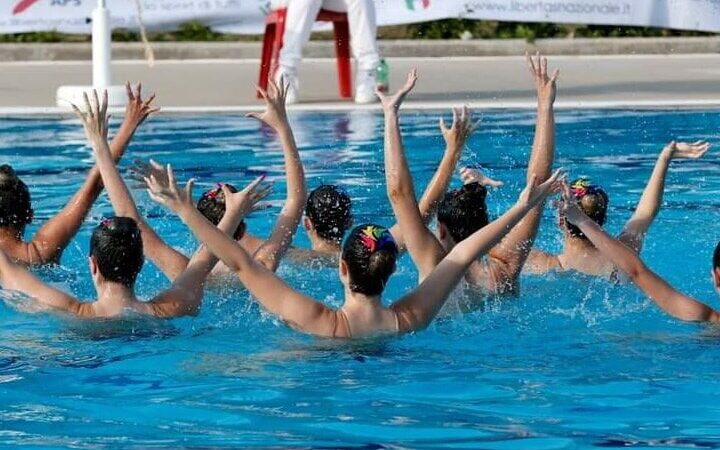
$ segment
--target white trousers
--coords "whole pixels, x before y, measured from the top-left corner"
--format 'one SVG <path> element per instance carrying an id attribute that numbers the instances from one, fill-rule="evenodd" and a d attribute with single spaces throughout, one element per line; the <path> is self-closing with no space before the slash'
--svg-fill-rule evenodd
<path id="1" fill-rule="evenodd" d="M 302 58 L 302 50 L 304 45 L 308 41 L 319 10 L 323 8 L 334 11 L 347 12 L 351 39 L 351 46 L 353 55 L 357 61 L 359 70 L 375 71 L 379 63 L 379 55 L 377 43 L 377 24 L 374 0 L 289 0 L 283 46 L 279 56 L 279 64 L 286 71 L 295 72 Z"/>

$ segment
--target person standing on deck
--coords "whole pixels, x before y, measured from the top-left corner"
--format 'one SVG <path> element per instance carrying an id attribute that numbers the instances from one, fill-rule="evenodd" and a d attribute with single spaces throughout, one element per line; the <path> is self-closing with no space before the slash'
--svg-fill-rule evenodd
<path id="1" fill-rule="evenodd" d="M 284 0 L 287 12 L 283 47 L 279 56 L 279 68 L 276 75 L 276 81 L 283 77 L 289 85 L 287 103 L 296 103 L 298 98 L 299 84 L 297 69 L 302 58 L 302 48 L 309 40 L 313 25 L 321 8 L 341 12 L 347 12 L 351 39 L 351 47 L 357 63 L 355 102 L 363 104 L 377 102 L 374 92 L 376 81 L 376 73 L 380 60 L 377 42 L 377 24 L 375 6 L 373 0 Z"/>

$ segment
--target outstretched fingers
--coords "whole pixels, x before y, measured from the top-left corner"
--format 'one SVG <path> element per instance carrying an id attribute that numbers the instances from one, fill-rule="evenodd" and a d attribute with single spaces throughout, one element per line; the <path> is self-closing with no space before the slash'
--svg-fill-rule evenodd
<path id="1" fill-rule="evenodd" d="M 527 50 L 525 54 L 525 55 L 528 68 L 532 75 L 535 76 L 537 75 L 537 69 L 531 56 L 529 52 Z"/>
<path id="2" fill-rule="evenodd" d="M 166 169 L 168 186 L 171 189 L 175 189 L 177 185 L 176 184 L 175 175 L 172 167 L 169 163 L 166 165 Z"/>
<path id="3" fill-rule="evenodd" d="M 83 98 L 85 103 L 86 111 L 86 117 L 90 118 L 94 118 L 93 112 L 91 106 L 91 105 L 87 92 L 83 92 Z"/>
<path id="4" fill-rule="evenodd" d="M 126 92 L 129 102 L 131 102 L 135 100 L 135 96 L 132 89 L 131 83 L 128 81 L 127 80 L 125 86 L 126 88 Z"/>
<path id="5" fill-rule="evenodd" d="M 556 68 L 553 72 L 552 76 L 551 76 L 550 80 L 552 83 L 556 83 L 559 77 L 560 73 L 560 69 L 558 68 Z"/>
<path id="6" fill-rule="evenodd" d="M 405 94 L 409 93 L 414 87 L 417 81 L 418 77 L 418 75 L 417 68 L 413 68 L 408 74 L 407 79 L 405 84 L 401 90 L 402 93 Z"/>
<path id="7" fill-rule="evenodd" d="M 261 175 L 248 184 L 244 190 L 242 192 L 246 194 L 248 194 L 254 192 L 260 183 L 265 179 L 266 175 Z"/>
<path id="8" fill-rule="evenodd" d="M 80 118 L 84 123 L 86 120 L 86 115 L 78 106 L 73 103 L 70 103 L 70 105 L 73 110 L 78 118 Z"/>
<path id="9" fill-rule="evenodd" d="M 192 192 L 195 182 L 195 178 L 190 178 L 187 182 L 185 186 L 184 191 L 186 198 L 191 199 L 192 199 Z"/>
<path id="10" fill-rule="evenodd" d="M 261 85 L 256 85 L 256 90 L 263 100 L 267 101 L 268 99 L 268 95 L 267 91 L 260 86 Z"/>
<path id="11" fill-rule="evenodd" d="M 103 92 L 102 101 L 100 109 L 100 113 L 102 117 L 110 118 L 107 114 L 108 106 L 108 93 L 107 89 L 104 89 Z"/>
<path id="12" fill-rule="evenodd" d="M 279 94 L 280 91 L 277 84 L 276 83 L 271 76 L 268 80 L 268 87 L 269 87 L 268 91 L 271 97 L 273 98 L 277 98 Z"/>
<path id="13" fill-rule="evenodd" d="M 143 106 L 145 107 L 149 107 L 156 97 L 156 95 L 157 94 L 153 93 L 143 102 Z"/>

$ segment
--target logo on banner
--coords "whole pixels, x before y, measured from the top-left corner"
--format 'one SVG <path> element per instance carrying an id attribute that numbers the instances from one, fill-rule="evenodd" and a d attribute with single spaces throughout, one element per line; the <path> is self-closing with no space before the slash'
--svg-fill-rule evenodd
<path id="1" fill-rule="evenodd" d="M 406 0 L 406 5 L 409 10 L 413 11 L 416 9 L 415 4 L 419 2 L 421 6 L 424 10 L 430 7 L 431 0 Z"/>
<path id="2" fill-rule="evenodd" d="M 40 0 L 22 0 L 17 3 L 13 9 L 12 14 L 15 15 L 20 14 L 29 8 L 34 4 Z"/>
<path id="3" fill-rule="evenodd" d="M 22 13 L 28 9 L 32 6 L 41 0 L 20 0 L 15 6 L 12 11 L 12 15 L 17 15 Z M 70 5 L 73 6 L 80 6 L 82 2 L 79 0 L 51 0 L 50 6 L 60 6 L 62 7 Z"/>

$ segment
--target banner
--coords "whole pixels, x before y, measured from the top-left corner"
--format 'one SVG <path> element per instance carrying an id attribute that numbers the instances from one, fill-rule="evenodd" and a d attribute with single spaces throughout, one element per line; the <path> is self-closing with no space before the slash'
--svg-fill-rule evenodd
<path id="1" fill-rule="evenodd" d="M 562 0 L 550 1 L 514 0 L 375 0 L 379 25 L 394 25 L 449 18 L 462 18 L 504 21 L 595 24 L 641 26 L 720 32 L 720 0 Z M 149 30 L 172 30 L 185 21 L 200 21 L 217 31 L 238 34 L 262 34 L 264 27 L 263 19 L 270 6 L 269 0 L 140 0 L 143 22 Z M 15 33 L 41 31 L 53 31 L 85 34 L 90 32 L 89 18 L 97 0 L 0 0 L 0 33 Z M 137 29 L 139 24 L 135 0 L 107 0 L 114 28 Z"/>

